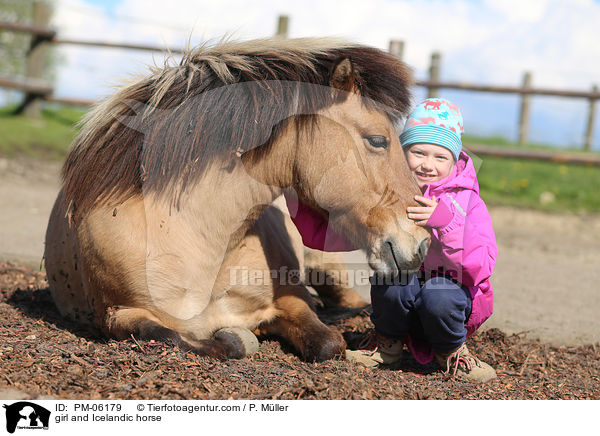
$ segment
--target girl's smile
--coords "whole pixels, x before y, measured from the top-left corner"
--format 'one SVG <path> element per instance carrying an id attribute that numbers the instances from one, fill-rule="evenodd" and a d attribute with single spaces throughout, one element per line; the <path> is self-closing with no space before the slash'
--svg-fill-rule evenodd
<path id="1" fill-rule="evenodd" d="M 405 149 L 405 154 L 409 168 L 414 175 L 420 188 L 427 184 L 443 179 L 449 176 L 454 166 L 454 157 L 451 151 L 444 147 L 427 143 L 416 143 Z"/>

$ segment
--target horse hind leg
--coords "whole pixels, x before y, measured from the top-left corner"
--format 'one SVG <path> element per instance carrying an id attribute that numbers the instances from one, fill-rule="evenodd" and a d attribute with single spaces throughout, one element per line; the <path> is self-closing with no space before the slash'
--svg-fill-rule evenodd
<path id="1" fill-rule="evenodd" d="M 274 305 L 277 310 L 278 314 L 274 319 L 260 326 L 259 331 L 263 334 L 271 334 L 284 338 L 298 351 L 305 360 L 312 361 L 322 361 L 343 356 L 345 349 L 345 341 L 340 333 L 322 323 L 315 313 L 311 297 L 306 287 L 300 286 L 282 286 L 276 289 L 274 301 Z"/>
<path id="2" fill-rule="evenodd" d="M 224 328 L 216 331 L 210 339 L 194 340 L 182 337 L 177 331 L 164 325 L 158 317 L 148 310 L 140 308 L 122 307 L 114 307 L 109 310 L 106 320 L 107 335 L 123 340 L 132 337 L 144 340 L 157 340 L 178 347 L 182 350 L 192 352 L 200 356 L 206 356 L 221 359 L 240 359 L 255 352 L 258 348 L 258 342 L 253 333 L 246 329 L 237 327 L 231 328 Z"/>

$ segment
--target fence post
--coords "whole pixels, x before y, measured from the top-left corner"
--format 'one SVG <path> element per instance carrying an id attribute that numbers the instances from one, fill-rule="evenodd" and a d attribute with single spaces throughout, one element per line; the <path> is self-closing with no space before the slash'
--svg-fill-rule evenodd
<path id="1" fill-rule="evenodd" d="M 430 82 L 439 82 L 440 78 L 440 74 L 441 54 L 437 52 L 433 52 L 431 56 L 431 62 L 429 70 L 429 78 Z M 438 87 L 433 86 L 428 88 L 428 98 L 436 98 L 438 95 Z"/>
<path id="2" fill-rule="evenodd" d="M 389 45 L 389 53 L 397 57 L 401 60 L 403 59 L 404 45 L 404 41 L 398 40 L 390 40 Z"/>
<path id="3" fill-rule="evenodd" d="M 521 94 L 521 103 L 519 123 L 519 144 L 523 144 L 527 143 L 529 134 L 529 126 L 530 104 L 530 94 Z M 523 78 L 522 89 L 526 90 L 531 88 L 532 76 L 530 72 L 525 72 Z"/>
<path id="4" fill-rule="evenodd" d="M 285 15 L 280 15 L 278 18 L 278 24 L 276 36 L 279 37 L 283 38 L 287 38 L 288 36 L 288 29 L 289 17 Z"/>
<path id="5" fill-rule="evenodd" d="M 585 151 L 591 151 L 592 146 L 594 123 L 595 116 L 596 98 L 589 98 L 589 105 L 588 120 L 586 129 L 586 133 L 584 147 Z M 592 91 L 594 93 L 598 93 L 598 86 L 593 84 Z"/>
<path id="6" fill-rule="evenodd" d="M 29 49 L 27 53 L 26 62 L 27 80 L 40 80 L 43 76 L 47 50 L 44 42 L 44 38 L 37 35 L 32 35 Z M 17 111 L 18 112 L 30 117 L 39 117 L 41 112 L 41 102 L 39 94 L 30 93 L 26 93 L 23 102 Z M 33 24 L 40 27 L 47 27 L 49 23 L 51 12 L 50 7 L 45 1 L 37 0 L 33 4 Z"/>

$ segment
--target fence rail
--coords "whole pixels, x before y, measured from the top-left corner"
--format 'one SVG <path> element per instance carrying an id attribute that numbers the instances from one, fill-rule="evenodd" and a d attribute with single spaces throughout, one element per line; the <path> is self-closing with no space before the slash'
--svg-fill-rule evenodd
<path id="1" fill-rule="evenodd" d="M 180 54 L 185 51 L 180 48 L 169 48 L 152 45 L 80 40 L 63 38 L 59 38 L 56 31 L 48 26 L 49 16 L 48 4 L 38 0 L 34 4 L 34 25 L 28 25 L 19 23 L 0 21 L 0 30 L 27 33 L 32 35 L 30 49 L 27 55 L 28 78 L 23 80 L 0 76 L 0 86 L 25 91 L 24 101 L 20 109 L 28 115 L 39 115 L 39 104 L 40 100 L 87 106 L 94 104 L 91 100 L 71 98 L 62 98 L 54 96 L 52 86 L 41 80 L 43 66 L 40 61 L 43 56 L 43 43 L 79 45 L 83 46 L 127 49 L 176 53 Z M 483 85 L 457 82 L 445 82 L 440 80 L 441 58 L 440 53 L 432 53 L 429 71 L 429 80 L 416 80 L 415 85 L 427 88 L 429 97 L 436 96 L 439 89 L 452 89 L 479 92 L 514 94 L 521 96 L 519 127 L 519 143 L 526 143 L 528 138 L 530 96 L 554 96 L 558 97 L 588 99 L 589 108 L 585 133 L 584 150 L 590 151 L 593 136 L 596 100 L 600 99 L 600 92 L 595 85 L 591 91 L 564 90 L 537 88 L 531 86 L 531 73 L 525 73 L 521 87 Z M 473 149 L 477 154 L 577 163 L 592 165 L 600 165 L 600 158 L 594 157 L 589 159 L 564 153 L 524 152 L 502 148 L 487 147 Z M 276 37 L 287 37 L 288 16 L 279 16 Z M 390 40 L 389 52 L 402 58 L 404 47 L 404 41 Z"/>
<path id="2" fill-rule="evenodd" d="M 515 149 L 484 145 L 472 144 L 468 143 L 464 145 L 467 152 L 471 152 L 479 156 L 485 156 L 521 159 L 559 163 L 565 163 L 589 166 L 600 166 L 600 155 L 597 154 L 576 152 L 561 152 L 538 150 Z"/>
<path id="3" fill-rule="evenodd" d="M 532 72 L 524 72 L 521 87 L 496 86 L 472 84 L 456 82 L 440 82 L 441 54 L 432 52 L 428 80 L 417 81 L 415 85 L 427 87 L 429 97 L 436 97 L 440 88 L 463 90 L 467 91 L 516 94 L 521 96 L 521 101 L 519 115 L 519 144 L 528 143 L 529 129 L 530 100 L 533 95 L 562 97 L 567 98 L 582 98 L 588 100 L 588 114 L 584 137 L 584 150 L 591 152 L 595 120 L 596 102 L 600 97 L 600 93 L 597 85 L 593 85 L 591 91 L 562 90 L 538 88 L 532 87 Z M 389 46 L 389 52 L 401 58 L 404 50 L 404 42 L 396 40 L 391 40 Z"/>
<path id="4" fill-rule="evenodd" d="M 40 42 L 45 42 L 55 44 L 65 44 L 100 47 L 129 49 L 162 52 L 183 53 L 184 49 L 181 48 L 165 47 L 147 44 L 138 44 L 98 41 L 91 41 L 63 38 L 59 38 L 56 31 L 52 29 L 40 26 L 0 21 L 0 30 L 12 31 L 31 34 L 41 40 Z"/>
<path id="5" fill-rule="evenodd" d="M 168 52 L 181 54 L 185 52 L 185 50 L 180 48 L 176 48 L 160 47 L 153 45 L 137 44 L 117 43 L 98 41 L 88 41 L 69 39 L 54 38 L 48 42 L 55 44 L 66 44 L 87 46 L 96 47 L 130 49 L 147 51 Z"/>
<path id="6" fill-rule="evenodd" d="M 52 29 L 43 26 L 31 25 L 13 22 L 0 21 L 0 30 L 5 30 L 30 34 L 43 39 L 52 40 L 56 35 L 56 31 Z"/>
<path id="7" fill-rule="evenodd" d="M 36 94 L 43 96 L 53 93 L 53 88 L 44 81 L 36 79 L 29 79 L 21 80 L 5 77 L 0 76 L 0 87 L 15 89 L 23 91 L 27 93 Z"/>
<path id="8" fill-rule="evenodd" d="M 437 82 L 425 80 L 415 82 L 416 85 L 428 88 L 440 88 L 464 90 L 483 92 L 528 95 L 536 95 L 593 99 L 600 99 L 600 92 L 596 91 L 557 90 L 556 89 L 530 88 L 502 86 L 479 85 L 456 82 Z"/>

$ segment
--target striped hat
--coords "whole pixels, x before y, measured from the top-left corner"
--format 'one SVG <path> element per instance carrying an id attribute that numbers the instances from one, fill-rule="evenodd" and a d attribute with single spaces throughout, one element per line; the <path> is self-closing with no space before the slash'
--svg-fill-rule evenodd
<path id="1" fill-rule="evenodd" d="M 463 119 L 459 109 L 456 105 L 445 99 L 437 98 L 431 98 L 420 103 L 409 116 L 406 123 L 403 131 L 399 138 L 403 148 L 404 148 L 416 143 L 429 143 L 445 147 L 452 152 L 456 160 L 458 160 L 462 147 L 461 136 L 463 132 Z"/>

